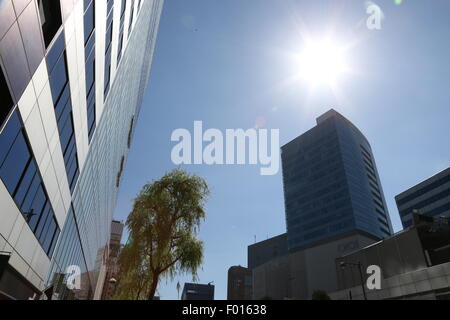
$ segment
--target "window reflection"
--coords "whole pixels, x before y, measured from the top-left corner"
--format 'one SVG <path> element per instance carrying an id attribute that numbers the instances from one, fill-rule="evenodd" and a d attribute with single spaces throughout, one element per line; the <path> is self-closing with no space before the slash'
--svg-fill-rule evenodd
<path id="1" fill-rule="evenodd" d="M 45 188 L 41 177 L 37 169 L 37 165 L 34 158 L 24 129 L 17 111 L 15 111 L 6 125 L 4 130 L 0 135 L 0 177 L 20 210 L 28 225 L 35 235 L 43 249 L 49 257 L 52 256 L 54 245 L 57 240 L 59 233 L 59 228 Z"/>
<path id="2" fill-rule="evenodd" d="M 73 119 L 72 106 L 70 96 L 70 87 L 68 75 L 67 61 L 65 51 L 64 49 L 57 59 L 53 69 L 50 74 L 50 84 L 54 105 L 61 146 L 70 190 L 73 192 L 79 175 L 79 170 L 74 128 Z M 56 55 L 54 52 L 55 49 L 59 54 L 60 48 L 58 47 L 51 47 L 53 48 L 49 51 L 53 60 Z M 51 59 L 49 63 L 53 63 Z"/>
<path id="3" fill-rule="evenodd" d="M 61 13 L 60 2 L 59 0 L 38 0 L 39 15 L 40 17 L 41 23 L 44 39 L 46 49 L 50 44 L 62 23 Z"/>

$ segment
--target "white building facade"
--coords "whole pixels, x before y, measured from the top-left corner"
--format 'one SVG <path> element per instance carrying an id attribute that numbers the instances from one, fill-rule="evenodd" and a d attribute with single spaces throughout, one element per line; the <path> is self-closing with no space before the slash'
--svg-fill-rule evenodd
<path id="1" fill-rule="evenodd" d="M 107 256 L 110 228 L 122 173 L 147 83 L 163 4 L 163 0 L 7 0 L 0 2 L 0 91 L 2 103 L 0 117 L 0 299 L 23 299 L 45 297 L 55 299 L 87 299 L 94 298 L 101 266 Z M 72 276 L 79 272 L 81 276 L 74 282 Z M 77 285 L 69 290 L 67 282 Z"/>

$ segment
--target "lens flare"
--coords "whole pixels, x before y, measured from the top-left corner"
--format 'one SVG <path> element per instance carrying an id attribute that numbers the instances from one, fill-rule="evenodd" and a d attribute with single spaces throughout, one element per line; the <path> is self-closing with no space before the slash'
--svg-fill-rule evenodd
<path id="1" fill-rule="evenodd" d="M 311 42 L 307 43 L 302 53 L 298 57 L 299 69 L 300 77 L 312 84 L 331 84 L 335 83 L 338 77 L 347 70 L 344 51 L 343 49 L 329 40 L 325 40 L 320 42 Z"/>

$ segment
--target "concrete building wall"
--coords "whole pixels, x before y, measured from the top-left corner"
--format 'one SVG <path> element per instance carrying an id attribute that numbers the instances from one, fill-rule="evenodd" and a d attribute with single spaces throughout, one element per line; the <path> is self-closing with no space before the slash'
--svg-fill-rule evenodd
<path id="1" fill-rule="evenodd" d="M 332 292 L 336 291 L 338 287 L 338 283 L 335 265 L 336 258 L 362 248 L 375 242 L 372 238 L 361 234 L 352 234 L 347 236 L 297 251 L 270 261 L 258 267 L 253 270 L 253 299 L 260 299 L 267 296 L 273 299 L 282 299 L 286 298 L 301 299 L 310 299 L 314 291 L 319 290 L 324 290 L 328 292 Z"/>
<path id="2" fill-rule="evenodd" d="M 366 290 L 367 300 L 381 300 L 385 299 L 406 300 L 450 300 L 450 262 L 436 266 L 428 267 L 383 279 L 381 281 L 381 290 Z M 331 293 L 330 296 L 333 300 L 348 300 L 351 292 L 352 300 L 363 300 L 363 294 L 361 286 L 356 286 Z"/>
<path id="3" fill-rule="evenodd" d="M 337 299 L 350 299 L 350 293 L 353 299 L 363 299 L 363 294 L 362 285 L 363 283 L 368 299 L 439 299 L 443 298 L 450 299 L 450 255 L 448 249 L 450 245 L 450 220 L 446 221 L 439 219 L 429 221 L 415 216 L 416 225 L 389 238 L 337 259 L 335 268 L 338 278 L 338 290 L 331 295 Z M 378 266 L 380 271 L 381 288 L 374 290 L 369 290 L 367 268 L 371 266 Z M 362 273 L 361 277 L 358 265 L 360 265 Z"/>
<path id="4" fill-rule="evenodd" d="M 358 268 L 340 268 L 340 262 L 353 263 L 361 262 L 364 273 L 369 265 L 378 265 L 381 269 L 383 278 L 387 278 L 396 275 L 409 272 L 427 267 L 426 257 L 420 241 L 417 229 L 413 229 L 377 243 L 377 244 L 368 247 L 342 258 L 337 258 L 335 266 L 338 279 L 338 288 L 342 288 L 359 285 L 361 282 Z"/>
<path id="5" fill-rule="evenodd" d="M 273 237 L 263 241 L 258 242 L 252 245 L 248 246 L 248 268 L 253 269 L 258 266 L 263 264 L 275 258 L 286 255 L 288 253 L 287 234 L 286 233 Z"/>

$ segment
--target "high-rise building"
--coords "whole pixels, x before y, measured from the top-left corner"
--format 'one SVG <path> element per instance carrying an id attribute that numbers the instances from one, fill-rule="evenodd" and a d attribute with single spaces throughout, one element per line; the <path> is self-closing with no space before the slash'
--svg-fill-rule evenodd
<path id="1" fill-rule="evenodd" d="M 0 91 L 2 103 L 0 114 L 0 259 L 0 298 L 23 299 L 43 297 L 58 299 L 84 299 L 99 296 L 97 280 L 108 255 L 110 229 L 118 189 L 149 75 L 163 0 L 109 0 L 105 1 L 85 0 L 8 0 L 0 2 Z"/>
<path id="2" fill-rule="evenodd" d="M 376 239 L 380 239 L 390 236 L 392 232 L 392 228 L 380 180 L 371 147 L 368 141 L 356 126 L 333 109 L 318 117 L 316 126 L 282 147 L 282 161 L 288 246 L 289 250 L 303 247 L 355 232 L 364 233 Z"/>
<path id="3" fill-rule="evenodd" d="M 215 286 L 210 283 L 208 284 L 189 283 L 185 283 L 183 289 L 182 293 L 181 300 L 214 300 L 214 292 Z"/>
<path id="4" fill-rule="evenodd" d="M 393 233 L 373 155 L 368 141 L 356 127 L 336 111 L 331 110 L 317 119 L 317 126 L 282 147 L 283 178 L 284 186 L 287 233 L 252 245 L 248 247 L 248 265 L 252 272 L 252 290 L 254 299 L 268 298 L 277 299 L 311 299 L 314 292 L 318 290 L 333 292 L 338 289 L 338 280 L 335 270 L 335 259 L 378 242 Z"/>
<path id="5" fill-rule="evenodd" d="M 252 300 L 252 270 L 241 266 L 231 266 L 228 271 L 227 299 L 228 300 Z"/>
<path id="6" fill-rule="evenodd" d="M 401 220 L 404 228 L 410 227 L 413 223 L 413 211 L 418 210 L 423 215 L 433 217 L 440 217 L 438 216 L 450 217 L 450 167 L 403 192 L 395 197 Z"/>

